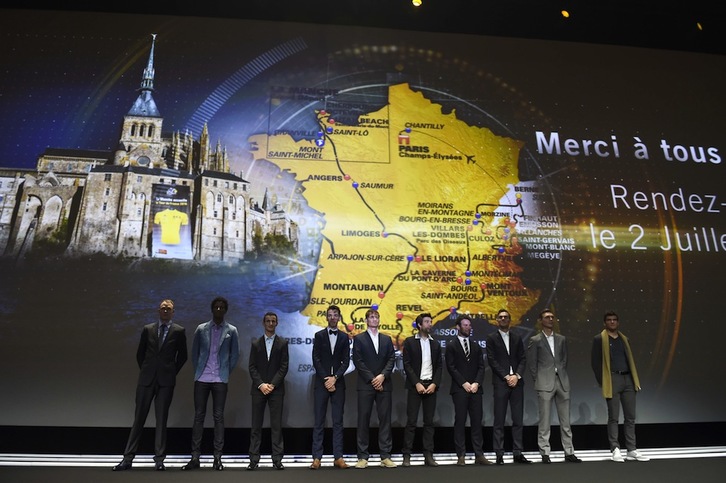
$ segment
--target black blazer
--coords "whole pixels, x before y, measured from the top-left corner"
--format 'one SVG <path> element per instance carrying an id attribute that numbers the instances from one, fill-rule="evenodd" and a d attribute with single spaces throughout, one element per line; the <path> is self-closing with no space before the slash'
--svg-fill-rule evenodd
<path id="1" fill-rule="evenodd" d="M 288 371 L 289 363 L 288 341 L 277 335 L 274 338 L 269 360 L 268 361 L 264 335 L 252 342 L 249 360 L 249 372 L 252 382 L 250 393 L 255 394 L 259 392 L 258 388 L 261 384 L 266 383 L 272 384 L 275 388 L 276 392 L 284 393 L 284 379 Z"/>
<path id="2" fill-rule="evenodd" d="M 485 366 L 483 352 L 479 344 L 469 339 L 470 345 L 470 357 L 467 359 L 457 336 L 447 342 L 445 356 L 447 369 L 452 379 L 450 394 L 464 392 L 463 385 L 466 382 L 472 383 L 477 382 L 479 386 L 477 393 L 480 394 L 484 391 L 482 387 L 485 375 Z"/>
<path id="3" fill-rule="evenodd" d="M 526 365 L 526 353 L 522 338 L 518 333 L 511 329 L 509 331 L 510 347 L 509 354 L 498 329 L 487 337 L 486 344 L 487 359 L 493 375 L 492 376 L 493 384 L 502 384 L 506 385 L 505 376 L 509 375 L 510 365 L 514 372 L 523 378 Z M 520 379 L 520 384 L 524 384 L 524 379 Z"/>
<path id="4" fill-rule="evenodd" d="M 174 323 L 171 324 L 163 345 L 159 348 L 158 321 L 144 326 L 142 330 L 136 356 L 140 372 L 137 385 L 149 386 L 155 383 L 161 386 L 174 386 L 176 381 L 176 375 L 187 360 L 187 347 L 185 331 L 184 327 Z"/>
<path id="5" fill-rule="evenodd" d="M 353 347 L 353 360 L 358 373 L 357 389 L 375 391 L 371 383 L 372 379 L 382 373 L 385 377 L 383 388 L 384 392 L 392 392 L 392 387 L 391 376 L 393 369 L 395 358 L 395 353 L 392 341 L 390 337 L 382 333 L 378 332 L 379 342 L 379 350 L 377 354 L 368 330 L 355 336 Z"/>
<path id="6" fill-rule="evenodd" d="M 414 336 L 410 336 L 404 341 L 403 348 L 403 362 L 406 375 L 406 386 L 410 389 L 415 389 L 416 384 L 420 381 L 422 358 L 421 341 Z M 441 382 L 442 370 L 442 351 L 439 343 L 431 337 L 429 337 L 429 342 L 431 349 L 431 355 L 433 368 L 432 381 L 436 386 L 436 390 L 438 390 Z"/>
<path id="7" fill-rule="evenodd" d="M 350 349 L 348 336 L 342 331 L 338 330 L 334 349 L 331 352 L 330 339 L 328 333 L 328 327 L 315 333 L 314 338 L 312 354 L 313 364 L 315 370 L 314 387 L 324 387 L 324 378 L 332 375 L 337 376 L 336 388 L 345 388 L 345 384 L 344 375 L 350 363 Z"/>

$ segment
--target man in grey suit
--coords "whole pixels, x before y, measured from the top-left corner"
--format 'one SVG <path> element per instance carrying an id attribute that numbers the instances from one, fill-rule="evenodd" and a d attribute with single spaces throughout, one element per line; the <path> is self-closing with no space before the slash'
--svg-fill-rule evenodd
<path id="1" fill-rule="evenodd" d="M 187 360 L 187 350 L 185 328 L 172 322 L 174 311 L 174 304 L 172 300 L 166 299 L 160 303 L 158 311 L 159 320 L 145 326 L 142 330 L 136 357 L 140 369 L 136 393 L 136 406 L 134 420 L 127 443 L 122 462 L 113 467 L 113 471 L 122 471 L 131 469 L 133 460 L 137 452 L 146 419 L 153 401 L 155 409 L 156 424 L 155 439 L 155 470 L 165 471 L 164 461 L 166 454 L 167 420 L 176 380 L 176 375 Z"/>
<path id="2" fill-rule="evenodd" d="M 368 466 L 369 450 L 370 420 L 374 403 L 375 403 L 379 421 L 378 436 L 378 442 L 382 467 L 393 468 L 397 466 L 391 459 L 392 442 L 391 423 L 392 401 L 392 383 L 391 379 L 395 358 L 393 343 L 390 337 L 379 332 L 380 315 L 377 310 L 369 309 L 365 314 L 367 330 L 355 336 L 353 346 L 353 360 L 358 373 L 357 392 L 358 411 L 357 434 L 357 452 L 358 460 L 354 468 L 363 469 Z"/>
<path id="3" fill-rule="evenodd" d="M 527 351 L 527 365 L 534 382 L 534 387 L 537 392 L 539 412 L 538 437 L 538 444 L 543 464 L 551 464 L 550 449 L 551 404 L 554 399 L 560 425 L 560 435 L 566 462 L 578 463 L 582 462 L 574 453 L 570 420 L 570 385 L 567 370 L 567 347 L 566 338 L 562 335 L 554 332 L 555 315 L 551 310 L 545 309 L 539 313 L 538 322 L 542 330 L 530 338 Z"/>

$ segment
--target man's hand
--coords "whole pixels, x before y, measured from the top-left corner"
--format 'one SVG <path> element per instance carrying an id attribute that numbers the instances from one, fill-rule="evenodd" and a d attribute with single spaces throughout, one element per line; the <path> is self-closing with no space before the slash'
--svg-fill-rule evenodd
<path id="1" fill-rule="evenodd" d="M 335 392 L 336 388 L 336 383 L 337 379 L 333 376 L 328 376 L 324 378 L 324 385 L 327 391 L 331 392 Z"/>
<path id="2" fill-rule="evenodd" d="M 385 376 L 383 374 L 379 374 L 372 379 L 371 382 L 372 385 L 376 391 L 383 391 L 383 384 L 385 380 Z"/>
<path id="3" fill-rule="evenodd" d="M 270 393 L 274 391 L 275 388 L 274 385 L 268 383 L 264 383 L 259 386 L 259 390 L 265 395 L 269 395 Z"/>

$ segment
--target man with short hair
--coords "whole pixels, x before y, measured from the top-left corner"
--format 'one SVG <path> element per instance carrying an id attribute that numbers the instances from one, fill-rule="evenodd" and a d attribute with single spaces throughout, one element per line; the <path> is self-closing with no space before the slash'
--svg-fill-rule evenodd
<path id="1" fill-rule="evenodd" d="M 422 437 L 424 460 L 425 466 L 439 466 L 433 457 L 434 447 L 434 417 L 436 406 L 437 392 L 441 381 L 442 365 L 441 356 L 442 352 L 438 341 L 434 340 L 431 334 L 432 328 L 432 316 L 428 313 L 422 313 L 416 317 L 416 326 L 418 333 L 405 339 L 403 346 L 403 361 L 406 377 L 407 399 L 407 422 L 404 433 L 404 439 L 402 451 L 404 468 L 411 465 L 410 459 L 414 441 L 419 409 L 423 407 L 423 433 Z"/>
<path id="2" fill-rule="evenodd" d="M 445 356 L 446 366 L 452 380 L 450 391 L 454 407 L 454 444 L 457 457 L 457 466 L 465 466 L 466 447 L 465 440 L 467 415 L 470 422 L 470 437 L 475 456 L 475 464 L 486 465 L 492 464 L 483 454 L 483 436 L 482 427 L 483 413 L 482 400 L 483 390 L 482 385 L 485 375 L 485 366 L 482 349 L 478 344 L 470 341 L 471 329 L 471 318 L 467 315 L 461 315 L 456 319 L 457 336 L 447 342 Z"/>
<path id="3" fill-rule="evenodd" d="M 277 313 L 269 312 L 263 316 L 264 335 L 252 342 L 249 360 L 249 373 L 252 380 L 251 391 L 251 423 L 249 453 L 250 461 L 247 470 L 255 470 L 259 466 L 262 431 L 265 408 L 269 407 L 270 416 L 272 459 L 273 467 L 278 470 L 284 470 L 282 460 L 284 453 L 284 448 L 282 430 L 282 418 L 285 389 L 284 384 L 285 377 L 288 371 L 289 361 L 288 341 L 275 333 L 278 322 Z"/>
<path id="4" fill-rule="evenodd" d="M 555 316 L 551 310 L 545 309 L 540 312 L 538 322 L 542 330 L 530 338 L 527 351 L 527 360 L 528 368 L 534 382 L 534 387 L 537 393 L 539 413 L 538 434 L 538 445 L 543 463 L 547 464 L 551 463 L 550 454 L 551 415 L 552 401 L 554 400 L 560 425 L 560 435 L 566 462 L 580 463 L 581 461 L 574 453 L 570 420 L 570 385 L 567 370 L 568 355 L 566 338 L 562 335 L 554 332 Z"/>
<path id="5" fill-rule="evenodd" d="M 398 465 L 391 460 L 392 440 L 391 424 L 392 400 L 392 384 L 391 379 L 395 358 L 394 346 L 390 337 L 379 332 L 380 315 L 377 310 L 369 309 L 365 315 L 367 330 L 355 336 L 353 346 L 353 361 L 358 372 L 357 393 L 358 397 L 357 452 L 358 460 L 354 468 L 361 469 L 367 468 L 369 456 L 368 448 L 369 444 L 370 422 L 373 407 L 375 403 L 379 421 L 378 434 L 378 442 L 382 467 L 394 468 Z"/>
<path id="6" fill-rule="evenodd" d="M 619 319 L 617 314 L 613 312 L 607 312 L 604 316 L 604 328 L 593 340 L 591 355 L 591 363 L 596 380 L 601 387 L 603 396 L 606 400 L 608 414 L 607 429 L 612 461 L 621 462 L 626 460 L 643 461 L 650 461 L 647 457 L 637 450 L 635 431 L 636 409 L 636 392 L 641 390 L 640 384 L 629 340 L 619 329 Z M 619 434 L 619 414 L 621 404 L 623 409 L 624 419 L 624 433 L 627 452 L 625 459 L 620 451 Z"/>
<path id="7" fill-rule="evenodd" d="M 187 350 L 185 328 L 172 322 L 174 311 L 174 302 L 168 298 L 160 302 L 158 310 L 159 321 L 143 326 L 136 356 L 138 365 L 140 369 L 136 392 L 136 405 L 133 425 L 131 429 L 122 462 L 113 467 L 113 471 L 122 471 L 131 469 L 133 460 L 137 452 L 146 419 L 153 401 L 155 409 L 156 424 L 155 437 L 155 469 L 160 472 L 165 470 L 164 460 L 166 455 L 167 423 L 169 410 L 173 395 L 177 374 L 187 359 Z"/>
<path id="8" fill-rule="evenodd" d="M 309 469 L 316 469 L 320 467 L 323 454 L 323 446 L 325 422 L 328 404 L 330 401 L 333 426 L 333 443 L 334 467 L 345 470 L 348 466 L 343 457 L 344 431 L 344 413 L 346 385 L 344 376 L 349 366 L 350 360 L 350 347 L 348 335 L 337 327 L 341 320 L 340 307 L 331 304 L 326 311 L 327 327 L 315 333 L 313 343 L 312 358 L 315 371 L 314 380 L 314 421 L 312 451 L 313 461 Z"/>
<path id="9" fill-rule="evenodd" d="M 192 361 L 195 373 L 194 380 L 194 402 L 195 412 L 192 430 L 191 459 L 181 470 L 193 470 L 200 467 L 201 446 L 208 399 L 211 393 L 213 403 L 214 439 L 213 470 L 223 471 L 224 467 L 221 460 L 224 444 L 224 413 L 230 373 L 236 365 L 240 354 L 238 333 L 237 328 L 226 321 L 225 316 L 228 310 L 228 301 L 223 297 L 218 296 L 211 303 L 212 320 L 199 324 L 195 331 L 192 346 Z"/>

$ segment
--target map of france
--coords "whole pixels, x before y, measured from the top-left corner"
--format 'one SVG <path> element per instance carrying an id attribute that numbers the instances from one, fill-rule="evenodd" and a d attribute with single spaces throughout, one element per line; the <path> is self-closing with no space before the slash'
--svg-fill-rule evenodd
<path id="1" fill-rule="evenodd" d="M 295 176 L 310 207 L 318 211 L 324 220 L 318 268 L 309 303 L 301 313 L 324 325 L 324 311 L 330 303 L 338 305 L 354 334 L 365 330 L 364 313 L 373 306 L 381 312 L 381 330 L 400 341 L 413 332 L 411 321 L 421 312 L 431 312 L 435 321 L 453 312 L 477 314 L 490 318 L 500 308 L 508 308 L 516 321 L 538 301 L 539 291 L 526 288 L 519 276 L 523 270 L 514 259 L 522 251 L 516 237 L 517 217 L 523 201 L 510 191 L 518 181 L 517 167 L 521 141 L 494 135 L 490 130 L 468 125 L 456 117 L 456 111 L 447 112 L 405 84 L 389 86 L 387 106 L 360 116 L 356 125 L 342 125 L 335 121 L 335 112 L 313 111 L 320 126 L 317 139 L 296 140 L 286 133 L 253 135 L 249 140 L 256 158 L 266 160 Z M 514 201 L 503 207 L 503 197 Z"/>

